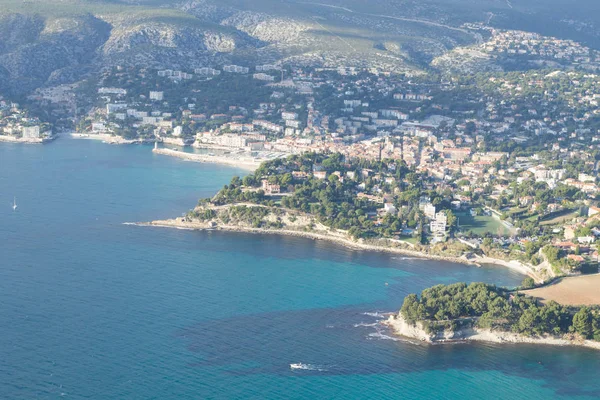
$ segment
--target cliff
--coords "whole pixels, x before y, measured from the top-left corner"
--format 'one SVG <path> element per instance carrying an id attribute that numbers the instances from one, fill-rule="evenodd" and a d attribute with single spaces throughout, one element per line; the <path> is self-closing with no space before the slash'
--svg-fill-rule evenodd
<path id="1" fill-rule="evenodd" d="M 588 340 L 583 340 L 575 335 L 569 334 L 562 336 L 558 336 L 546 335 L 542 337 L 533 337 L 510 332 L 496 331 L 471 327 L 454 330 L 446 330 L 435 333 L 430 333 L 423 327 L 423 323 L 410 324 L 398 313 L 389 317 L 384 323 L 391 328 L 396 335 L 432 344 L 464 342 L 477 342 L 510 343 L 517 344 L 522 343 L 561 346 L 580 346 L 600 350 L 600 342 Z"/>

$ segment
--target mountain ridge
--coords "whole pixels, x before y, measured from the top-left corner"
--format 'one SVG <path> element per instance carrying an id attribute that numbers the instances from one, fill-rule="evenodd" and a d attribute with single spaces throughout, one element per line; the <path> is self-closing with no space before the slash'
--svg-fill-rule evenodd
<path id="1" fill-rule="evenodd" d="M 9 94 L 24 94 L 42 86 L 73 81 L 108 66 L 120 64 L 144 64 L 157 67 L 190 68 L 219 65 L 232 62 L 244 63 L 294 63 L 326 67 L 349 66 L 364 68 L 372 67 L 393 72 L 418 72 L 432 67 L 431 62 L 458 48 L 471 46 L 483 42 L 480 33 L 461 25 L 466 22 L 505 22 L 508 15 L 518 12 L 528 13 L 540 12 L 541 2 L 530 0 L 513 5 L 509 2 L 493 1 L 473 2 L 469 0 L 429 0 L 423 3 L 410 0 L 375 0 L 366 5 L 358 0 L 322 1 L 263 0 L 257 1 L 235 0 L 191 0 L 176 2 L 161 0 L 46 0 L 42 1 L 0 0 L 0 91 Z M 584 28 L 572 22 L 575 31 L 585 32 Z M 456 12 L 448 11 L 454 6 L 458 7 Z M 576 0 L 585 5 L 586 0 Z"/>

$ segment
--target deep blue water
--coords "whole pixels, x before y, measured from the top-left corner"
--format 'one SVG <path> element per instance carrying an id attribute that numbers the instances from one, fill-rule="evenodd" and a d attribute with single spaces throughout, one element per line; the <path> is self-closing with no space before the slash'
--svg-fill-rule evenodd
<path id="1" fill-rule="evenodd" d="M 127 226 L 121 223 L 177 216 L 193 206 L 199 197 L 211 195 L 239 171 L 221 166 L 189 163 L 152 154 L 148 146 L 112 146 L 87 141 L 61 140 L 46 146 L 0 144 L 0 399 L 165 399 L 169 398 L 196 399 L 454 399 L 477 398 L 511 399 L 600 398 L 600 353 L 578 348 L 556 348 L 521 345 L 474 345 L 424 346 L 392 339 L 386 331 L 372 325 L 379 319 L 374 313 L 398 310 L 405 295 L 438 283 L 481 281 L 513 286 L 523 278 L 503 268 L 478 268 L 381 254 L 352 251 L 316 241 L 295 238 L 211 232 L 207 233 Z M 289 363 L 309 364 L 312 370 L 290 370 Z M 18 211 L 11 210 L 13 196 L 17 196 Z"/>

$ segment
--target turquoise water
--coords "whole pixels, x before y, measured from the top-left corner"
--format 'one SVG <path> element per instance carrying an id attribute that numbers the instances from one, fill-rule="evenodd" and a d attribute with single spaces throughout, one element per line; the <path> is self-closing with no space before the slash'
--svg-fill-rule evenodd
<path id="1" fill-rule="evenodd" d="M 595 376 L 600 369 L 600 353 L 578 348 L 482 345 L 425 346 L 394 340 L 385 330 L 372 325 L 380 319 L 377 313 L 398 310 L 405 295 L 435 284 L 459 281 L 482 281 L 515 286 L 523 277 L 502 268 L 479 268 L 379 254 L 353 251 L 306 239 L 212 232 L 206 233 L 128 226 L 121 223 L 176 216 L 193 206 L 199 197 L 211 195 L 240 170 L 186 162 L 152 154 L 148 146 L 112 146 L 87 141 L 61 140 L 46 146 L 0 145 L 0 399 L 170 399 L 338 399 L 599 398 L 600 384 Z M 289 363 L 305 363 L 310 370 L 290 370 Z M 13 196 L 17 196 L 18 211 L 11 211 Z"/>

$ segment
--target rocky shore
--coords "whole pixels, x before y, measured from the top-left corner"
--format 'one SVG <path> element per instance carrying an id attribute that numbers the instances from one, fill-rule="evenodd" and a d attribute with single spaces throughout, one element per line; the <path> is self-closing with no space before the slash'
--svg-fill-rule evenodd
<path id="1" fill-rule="evenodd" d="M 57 136 L 55 135 L 49 137 L 33 138 L 26 138 L 18 137 L 7 135 L 0 135 L 0 142 L 20 143 L 33 144 L 41 144 L 49 142 L 55 140 Z"/>
<path id="2" fill-rule="evenodd" d="M 159 220 L 146 223 L 133 223 L 133 225 L 173 228 L 188 230 L 216 230 L 260 234 L 271 234 L 301 237 L 316 240 L 322 240 L 337 244 L 353 250 L 362 250 L 384 252 L 417 258 L 450 262 L 476 266 L 484 264 L 503 266 L 524 275 L 529 275 L 536 278 L 534 272 L 524 265 L 486 257 L 480 257 L 470 258 L 429 254 L 419 251 L 410 249 L 411 244 L 403 241 L 404 248 L 391 245 L 389 240 L 381 240 L 382 244 L 372 243 L 367 243 L 361 240 L 356 241 L 341 232 L 326 230 L 321 226 L 312 231 L 306 231 L 297 224 L 298 229 L 290 228 L 286 229 L 266 228 L 254 228 L 238 224 L 216 224 L 184 218 L 175 218 L 177 219 Z"/>
<path id="3" fill-rule="evenodd" d="M 560 346 L 580 346 L 600 350 L 600 342 L 587 340 L 583 340 L 573 335 L 566 335 L 562 337 L 558 337 L 549 335 L 542 337 L 530 337 L 510 332 L 494 331 L 487 329 L 470 328 L 453 331 L 446 331 L 432 335 L 424 330 L 420 323 L 414 325 L 410 324 L 399 314 L 394 314 L 382 323 L 391 328 L 395 335 L 431 344 L 472 342 L 510 343 L 517 344 L 521 343 Z"/>

